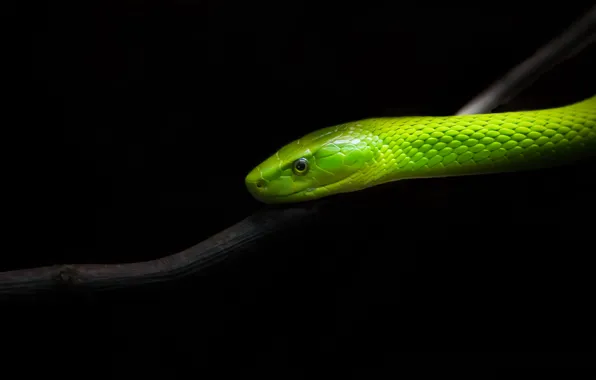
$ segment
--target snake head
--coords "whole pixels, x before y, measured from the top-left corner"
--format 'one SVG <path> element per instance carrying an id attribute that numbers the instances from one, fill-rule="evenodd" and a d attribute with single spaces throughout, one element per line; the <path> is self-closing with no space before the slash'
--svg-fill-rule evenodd
<path id="1" fill-rule="evenodd" d="M 256 199 L 266 203 L 279 203 L 307 201 L 336 193 L 352 191 L 359 189 L 357 177 L 362 176 L 366 169 L 372 161 L 375 154 L 373 142 L 374 138 L 366 131 L 360 128 L 358 122 L 324 128 L 306 135 L 286 145 L 273 155 L 261 163 L 248 174 L 245 181 L 249 191 Z"/>

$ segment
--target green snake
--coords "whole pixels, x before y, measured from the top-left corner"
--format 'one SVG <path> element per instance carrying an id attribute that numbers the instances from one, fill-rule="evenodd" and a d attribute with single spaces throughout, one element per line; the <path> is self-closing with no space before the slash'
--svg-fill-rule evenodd
<path id="1" fill-rule="evenodd" d="M 581 102 L 556 108 L 528 111 L 452 116 L 434 116 L 371 118 L 319 129 L 286 145 L 251 171 L 245 179 L 248 190 L 256 199 L 266 203 L 279 203 L 307 201 L 335 194 L 357 191 L 388 182 L 405 179 L 469 175 L 516 171 L 562 165 L 596 153 L 596 95 Z"/>

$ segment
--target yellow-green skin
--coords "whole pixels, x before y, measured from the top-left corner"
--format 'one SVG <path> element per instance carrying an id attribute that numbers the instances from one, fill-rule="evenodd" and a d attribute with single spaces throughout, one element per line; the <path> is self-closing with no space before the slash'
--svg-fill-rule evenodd
<path id="1" fill-rule="evenodd" d="M 256 199 L 266 203 L 300 202 L 340 193 L 356 191 L 384 183 L 403 179 L 452 176 L 505 172 L 560 165 L 584 157 L 596 154 L 596 96 L 581 102 L 563 107 L 543 110 L 439 117 L 396 117 L 367 119 L 320 129 L 290 143 L 252 170 L 246 177 L 247 188 Z M 307 169 L 301 172 L 295 169 L 296 160 L 303 158 L 309 163 Z"/>

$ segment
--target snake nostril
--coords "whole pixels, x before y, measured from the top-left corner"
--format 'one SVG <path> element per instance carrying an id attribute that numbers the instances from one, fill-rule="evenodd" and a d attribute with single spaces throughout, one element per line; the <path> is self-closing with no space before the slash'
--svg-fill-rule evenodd
<path id="1" fill-rule="evenodd" d="M 265 181 L 261 180 L 258 180 L 256 183 L 256 187 L 259 189 L 261 189 L 265 187 Z"/>

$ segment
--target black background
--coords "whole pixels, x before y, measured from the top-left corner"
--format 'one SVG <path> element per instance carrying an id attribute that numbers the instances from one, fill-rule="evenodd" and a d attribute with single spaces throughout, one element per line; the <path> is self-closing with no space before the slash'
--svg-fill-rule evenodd
<path id="1" fill-rule="evenodd" d="M 23 13 L 26 70 L 20 82 L 23 137 L 6 143 L 17 151 L 6 164 L 18 175 L 9 186 L 28 195 L 19 220 L 10 221 L 26 234 L 17 247 L 5 250 L 2 270 L 65 263 L 116 263 L 152 259 L 180 251 L 233 224 L 261 207 L 246 191 L 243 180 L 248 171 L 282 145 L 314 129 L 364 117 L 410 114 L 449 115 L 563 29 L 589 8 L 578 4 L 545 3 L 527 9 L 484 5 L 462 7 L 367 3 L 326 6 L 291 1 L 274 3 L 175 1 L 156 3 L 132 1 L 86 2 L 82 5 L 48 3 Z M 234 368 L 240 365 L 301 368 L 326 362 L 345 368 L 359 365 L 432 366 L 445 359 L 454 364 L 484 363 L 494 368 L 514 366 L 585 366 L 588 353 L 594 349 L 593 317 L 594 187 L 593 161 L 556 169 L 525 173 L 414 181 L 387 185 L 336 199 L 336 213 L 282 233 L 201 276 L 176 283 L 97 295 L 34 297 L 2 309 L 5 316 L 14 314 L 15 352 L 27 361 L 54 358 L 92 371 L 103 370 L 116 377 L 198 375 L 201 367 Z M 579 101 L 596 93 L 594 47 L 554 69 L 500 110 L 551 107 Z"/>

